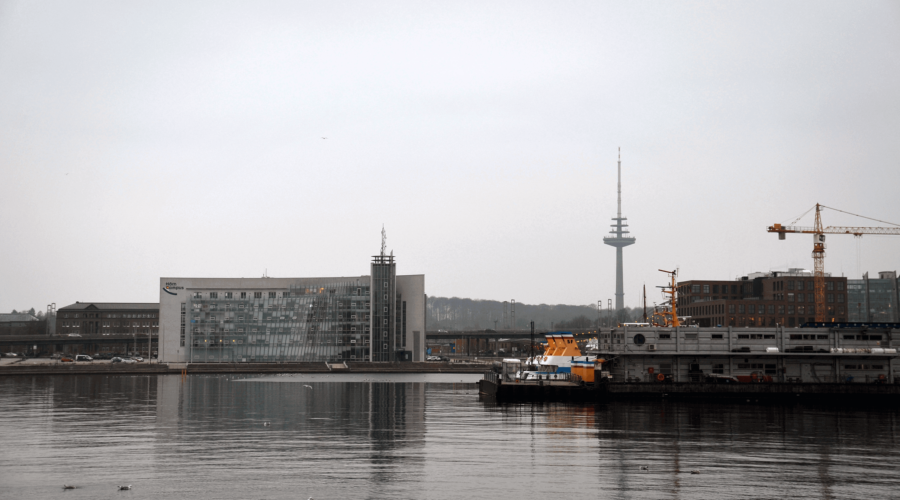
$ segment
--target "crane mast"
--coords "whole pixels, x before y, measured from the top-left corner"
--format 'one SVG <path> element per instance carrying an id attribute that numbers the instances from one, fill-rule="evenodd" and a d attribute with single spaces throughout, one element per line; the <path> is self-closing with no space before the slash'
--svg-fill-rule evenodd
<path id="1" fill-rule="evenodd" d="M 814 263 L 814 282 L 815 304 L 815 318 L 816 322 L 824 322 L 826 319 L 824 304 L 825 304 L 825 283 L 824 268 L 825 246 L 825 237 L 822 226 L 821 217 L 820 204 L 816 203 L 816 207 L 814 229 L 814 245 L 812 255 Z"/>

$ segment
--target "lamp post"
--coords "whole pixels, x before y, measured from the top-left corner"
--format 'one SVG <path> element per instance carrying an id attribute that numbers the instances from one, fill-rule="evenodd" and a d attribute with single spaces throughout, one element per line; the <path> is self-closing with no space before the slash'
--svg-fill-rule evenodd
<path id="1" fill-rule="evenodd" d="M 609 325 L 609 330 L 612 331 L 612 299 L 608 299 L 606 302 L 606 323 L 608 327 Z"/>

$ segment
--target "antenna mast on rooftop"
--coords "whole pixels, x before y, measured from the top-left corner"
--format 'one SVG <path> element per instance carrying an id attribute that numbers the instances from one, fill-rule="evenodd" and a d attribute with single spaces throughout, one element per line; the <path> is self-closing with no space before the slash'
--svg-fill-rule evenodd
<path id="1" fill-rule="evenodd" d="M 383 224 L 381 235 L 382 239 L 381 244 L 381 249 L 380 254 L 383 258 L 385 256 L 386 246 L 386 233 Z"/>

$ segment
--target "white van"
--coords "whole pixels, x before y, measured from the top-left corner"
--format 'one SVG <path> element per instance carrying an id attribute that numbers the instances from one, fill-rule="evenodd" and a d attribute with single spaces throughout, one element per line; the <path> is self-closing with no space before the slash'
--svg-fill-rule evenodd
<path id="1" fill-rule="evenodd" d="M 81 361 L 85 361 L 92 362 L 93 358 L 87 355 L 77 355 L 76 354 L 75 359 L 76 362 Z"/>

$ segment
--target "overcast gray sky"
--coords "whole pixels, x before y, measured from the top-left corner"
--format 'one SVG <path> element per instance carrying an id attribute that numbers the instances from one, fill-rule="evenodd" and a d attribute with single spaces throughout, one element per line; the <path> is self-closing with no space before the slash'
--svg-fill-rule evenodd
<path id="1" fill-rule="evenodd" d="M 681 267 L 681 279 L 730 279 L 749 272 L 811 266 L 811 236 L 778 241 L 765 227 L 797 216 L 818 203 L 900 224 L 900 2 L 746 2 L 232 2 L 0 1 L 0 311 L 82 301 L 157 301 L 159 276 L 237 277 L 366 275 L 384 223 L 401 274 L 425 274 L 428 294 L 529 302 L 589 304 L 615 297 L 615 249 L 601 244 L 616 209 L 616 149 L 622 147 L 624 210 L 638 243 L 625 249 L 626 305 L 636 306 L 645 282 L 652 302 L 665 278 L 657 269 Z M 900 237 L 830 237 L 825 271 L 855 277 L 865 271 L 900 270 Z M 867 222 L 826 211 L 825 224 L 863 224 Z"/>

